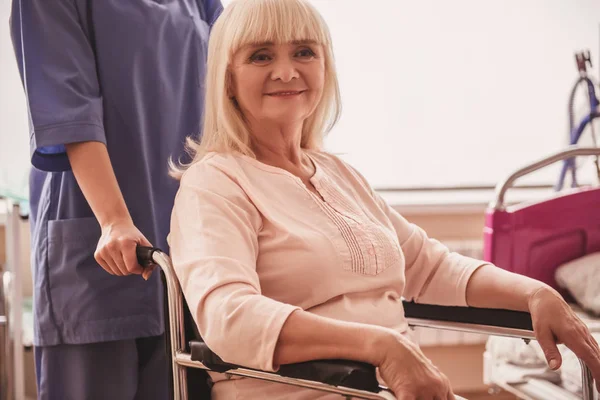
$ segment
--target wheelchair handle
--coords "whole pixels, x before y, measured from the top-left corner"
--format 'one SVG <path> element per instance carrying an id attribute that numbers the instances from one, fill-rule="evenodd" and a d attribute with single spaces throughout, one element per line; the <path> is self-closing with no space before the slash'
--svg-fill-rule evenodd
<path id="1" fill-rule="evenodd" d="M 138 263 L 145 268 L 157 264 L 154 260 L 153 256 L 155 252 L 160 251 L 160 249 L 152 247 L 142 246 L 137 245 L 136 250 L 136 254 Z"/>
<path id="2" fill-rule="evenodd" d="M 566 150 L 562 151 L 521 168 L 509 176 L 497 185 L 496 188 L 495 200 L 491 207 L 496 210 L 503 210 L 505 194 L 512 186 L 517 179 L 557 162 L 579 156 L 600 156 L 600 148 L 592 147 L 587 147 L 569 146 Z"/>

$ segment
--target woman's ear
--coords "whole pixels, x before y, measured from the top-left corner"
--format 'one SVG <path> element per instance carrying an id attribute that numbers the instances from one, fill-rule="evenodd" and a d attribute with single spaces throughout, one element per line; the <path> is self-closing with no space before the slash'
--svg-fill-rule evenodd
<path id="1" fill-rule="evenodd" d="M 235 99 L 235 95 L 234 84 L 231 72 L 228 68 L 226 74 L 225 80 L 226 92 L 227 96 L 231 99 Z"/>

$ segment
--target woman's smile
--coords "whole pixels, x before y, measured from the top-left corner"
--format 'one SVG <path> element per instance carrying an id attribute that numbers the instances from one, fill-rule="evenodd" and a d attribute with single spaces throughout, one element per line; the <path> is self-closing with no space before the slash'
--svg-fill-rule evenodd
<path id="1" fill-rule="evenodd" d="M 302 90 L 298 91 L 278 91 L 267 93 L 266 94 L 267 96 L 281 98 L 293 98 L 298 97 L 305 92 L 305 90 Z"/>

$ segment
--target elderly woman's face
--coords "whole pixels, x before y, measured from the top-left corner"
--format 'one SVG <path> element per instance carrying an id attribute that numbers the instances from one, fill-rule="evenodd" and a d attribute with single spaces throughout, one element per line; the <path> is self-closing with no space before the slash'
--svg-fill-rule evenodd
<path id="1" fill-rule="evenodd" d="M 324 56 L 322 46 L 314 43 L 301 42 L 281 44 L 266 43 L 243 48 L 234 55 L 231 69 L 233 86 L 231 90 L 245 116 L 259 122 L 270 122 L 286 124 L 295 121 L 303 121 L 313 112 L 322 95 L 324 82 Z"/>

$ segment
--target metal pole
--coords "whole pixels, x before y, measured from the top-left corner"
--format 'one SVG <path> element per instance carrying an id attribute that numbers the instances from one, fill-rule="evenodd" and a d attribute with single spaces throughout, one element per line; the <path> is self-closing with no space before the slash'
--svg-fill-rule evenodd
<path id="1" fill-rule="evenodd" d="M 498 184 L 495 191 L 495 200 L 490 206 L 496 210 L 504 210 L 504 200 L 506 192 L 512 187 L 516 180 L 530 173 L 534 172 L 555 162 L 579 156 L 595 156 L 600 155 L 600 148 L 587 148 L 575 146 L 570 146 L 567 149 L 537 161 L 522 168 L 513 173 Z"/>
<path id="2" fill-rule="evenodd" d="M 20 248 L 20 236 L 19 205 L 7 199 L 7 206 L 6 237 L 7 268 L 11 273 L 11 281 L 9 293 L 6 294 L 10 308 L 10 319 L 8 335 L 11 337 L 13 359 L 12 367 L 13 371 L 12 375 L 14 392 L 13 391 L 14 400 L 21 400 L 25 398 L 24 383 L 24 374 L 23 353 L 24 349 L 22 341 L 23 334 L 22 323 L 23 304 L 22 291 L 22 278 Z"/>

